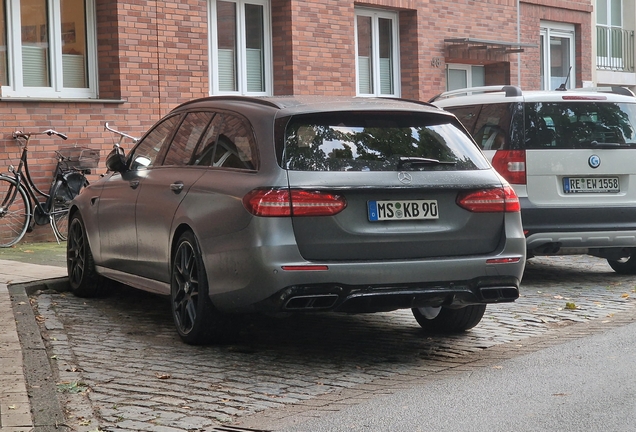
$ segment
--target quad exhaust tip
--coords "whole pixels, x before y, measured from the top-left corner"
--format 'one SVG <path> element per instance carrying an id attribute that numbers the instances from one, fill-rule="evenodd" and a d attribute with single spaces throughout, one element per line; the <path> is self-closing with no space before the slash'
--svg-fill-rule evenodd
<path id="1" fill-rule="evenodd" d="M 283 308 L 285 310 L 309 310 L 328 309 L 333 307 L 336 303 L 339 297 L 337 294 L 324 294 L 320 295 L 315 295 L 295 296 L 288 299 Z"/>
<path id="2" fill-rule="evenodd" d="M 519 296 L 519 290 L 515 287 L 486 287 L 478 289 L 483 299 L 489 302 L 509 301 L 516 300 Z"/>

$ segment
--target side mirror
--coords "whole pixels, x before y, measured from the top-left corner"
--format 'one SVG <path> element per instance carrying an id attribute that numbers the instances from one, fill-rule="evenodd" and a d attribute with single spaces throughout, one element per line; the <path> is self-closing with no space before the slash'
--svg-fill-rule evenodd
<path id="1" fill-rule="evenodd" d="M 122 173 L 126 171 L 126 160 L 124 152 L 121 148 L 117 147 L 112 150 L 107 157 L 106 162 L 106 166 L 109 171 L 117 172 Z"/>

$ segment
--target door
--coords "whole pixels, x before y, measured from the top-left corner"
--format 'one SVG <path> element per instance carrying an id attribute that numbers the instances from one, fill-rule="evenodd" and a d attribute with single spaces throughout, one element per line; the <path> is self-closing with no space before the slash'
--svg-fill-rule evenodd
<path id="1" fill-rule="evenodd" d="M 160 153 L 163 147 L 170 137 L 180 116 L 171 116 L 157 124 L 138 144 L 131 152 L 128 158 L 127 171 L 123 173 L 113 173 L 104 184 L 104 188 L 99 200 L 98 217 L 100 229 L 100 243 L 103 263 L 107 267 L 127 273 L 138 274 L 139 266 L 135 263 L 138 257 L 137 244 L 138 235 L 135 210 L 139 193 L 144 181 L 152 171 Z"/>
<path id="2" fill-rule="evenodd" d="M 215 123 L 209 124 L 215 113 L 209 112 L 189 112 L 184 118 L 173 138 L 161 165 L 149 170 L 143 181 L 136 206 L 137 246 L 138 253 L 137 262 L 137 271 L 142 276 L 168 283 L 170 274 L 170 255 L 171 237 L 174 230 L 172 223 L 176 210 L 192 186 L 206 171 L 206 166 L 195 165 L 194 153 L 200 140 L 205 148 L 208 141 L 214 141 L 218 132 Z"/>

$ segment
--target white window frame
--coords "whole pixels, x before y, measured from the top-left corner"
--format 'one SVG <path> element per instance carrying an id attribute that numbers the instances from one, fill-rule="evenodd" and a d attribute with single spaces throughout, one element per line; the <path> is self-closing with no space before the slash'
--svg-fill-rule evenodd
<path id="1" fill-rule="evenodd" d="M 237 5 L 236 41 L 237 45 L 237 91 L 223 91 L 219 90 L 218 57 L 218 44 L 216 0 L 208 0 L 209 17 L 208 24 L 210 41 L 209 42 L 209 56 L 211 60 L 209 70 L 209 78 L 211 84 L 210 95 L 233 94 L 259 96 L 268 96 L 273 94 L 273 80 L 271 7 L 269 0 L 223 0 Z M 245 4 L 259 5 L 263 7 L 264 55 L 264 82 L 265 90 L 261 92 L 247 92 L 247 73 L 246 69 L 247 59 L 247 54 L 245 36 L 245 17 L 244 8 Z"/>
<path id="2" fill-rule="evenodd" d="M 575 40 L 575 29 L 573 24 L 559 23 L 555 22 L 541 21 L 540 34 L 542 55 L 544 60 L 542 75 L 543 74 L 542 90 L 555 90 L 555 87 L 551 83 L 551 67 L 550 44 L 550 38 L 553 37 L 568 39 L 570 43 L 569 61 L 572 68 L 569 77 L 566 88 L 570 89 L 575 87 L 576 77 L 576 58 L 575 53 L 576 49 Z"/>
<path id="3" fill-rule="evenodd" d="M 450 63 L 452 64 L 447 64 L 446 77 L 446 91 L 452 90 L 448 88 L 449 83 L 448 74 L 450 70 L 461 70 L 466 72 L 467 82 L 467 88 L 485 85 L 486 84 L 481 83 L 478 85 L 473 84 L 474 67 L 478 67 L 483 69 L 486 67 L 482 65 L 458 64 L 454 64 Z"/>
<path id="4" fill-rule="evenodd" d="M 362 8 L 356 8 L 355 11 L 354 30 L 355 38 L 356 94 L 359 96 L 372 97 L 400 97 L 401 92 L 400 67 L 399 16 L 397 12 L 379 10 Z M 358 47 L 358 27 L 357 29 L 358 16 L 362 16 L 371 17 L 372 21 L 372 84 L 373 91 L 370 93 L 360 93 Z M 392 39 L 393 43 L 392 50 L 393 55 L 391 60 L 393 65 L 393 73 L 391 78 L 393 82 L 393 94 L 381 94 L 381 83 L 379 53 L 378 54 L 379 40 L 378 23 L 380 18 L 392 20 Z"/>
<path id="5" fill-rule="evenodd" d="M 97 48 L 95 5 L 95 0 L 85 0 L 86 15 L 87 43 L 86 75 L 88 83 L 88 88 L 64 88 L 62 68 L 63 63 L 61 38 L 62 30 L 60 4 L 59 0 L 47 0 L 49 32 L 50 71 L 51 87 L 24 87 L 23 82 L 20 0 L 6 0 L 7 51 L 8 63 L 8 85 L 1 87 L 2 97 L 50 99 L 84 99 L 97 97 Z"/>

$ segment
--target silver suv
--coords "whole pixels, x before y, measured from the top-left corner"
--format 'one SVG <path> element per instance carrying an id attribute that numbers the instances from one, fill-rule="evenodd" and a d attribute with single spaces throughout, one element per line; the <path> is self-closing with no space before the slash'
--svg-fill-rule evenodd
<path id="1" fill-rule="evenodd" d="M 524 228 L 527 240 L 528 256 L 560 254 L 588 254 L 606 259 L 616 272 L 636 275 L 636 99 L 631 91 L 621 87 L 551 91 L 523 91 L 515 85 L 464 89 L 444 93 L 431 100 L 434 104 L 455 114 L 472 135 L 496 169 L 514 188 L 520 198 Z"/>

